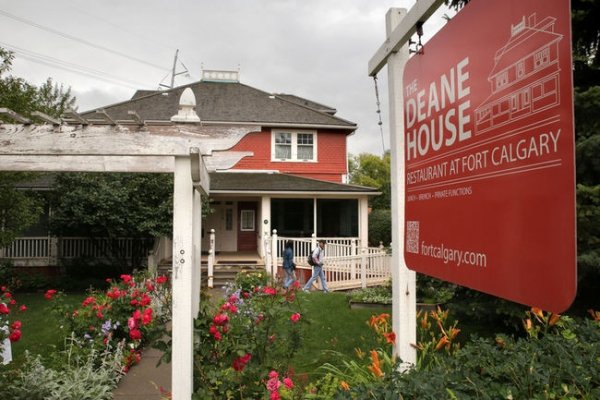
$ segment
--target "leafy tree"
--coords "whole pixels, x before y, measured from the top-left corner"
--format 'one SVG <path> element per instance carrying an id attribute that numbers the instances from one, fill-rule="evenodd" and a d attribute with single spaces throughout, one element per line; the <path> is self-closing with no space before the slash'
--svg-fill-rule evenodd
<path id="1" fill-rule="evenodd" d="M 391 203 L 391 191 L 390 168 L 391 160 L 389 150 L 381 157 L 368 153 L 362 153 L 357 156 L 350 155 L 349 160 L 349 167 L 350 183 L 365 186 L 374 187 L 381 191 L 381 195 L 371 199 L 370 204 L 373 209 L 390 209 Z"/>
<path id="2" fill-rule="evenodd" d="M 65 91 L 62 86 L 54 85 L 50 78 L 39 88 L 20 78 L 5 75 L 10 72 L 14 54 L 0 47 L 0 107 L 5 107 L 25 116 L 29 116 L 32 111 L 38 110 L 52 116 L 59 116 L 65 109 L 74 105 L 75 100 L 70 93 L 70 88 Z M 41 200 L 36 194 L 28 191 L 18 190 L 14 187 L 17 183 L 34 180 L 37 174 L 27 173 L 0 172 L 0 248 L 9 245 L 14 239 L 31 225 L 37 222 L 42 211 Z"/>
<path id="3" fill-rule="evenodd" d="M 49 224 L 53 233 L 60 236 L 74 235 L 95 238 L 99 246 L 108 244 L 105 255 L 126 270 L 130 266 L 138 266 L 141 260 L 137 259 L 128 259 L 119 238 L 135 238 L 142 247 L 147 242 L 143 239 L 170 235 L 172 227 L 172 190 L 173 186 L 172 175 L 166 174 L 92 173 L 65 173 L 57 176 L 55 183 L 54 214 Z"/>

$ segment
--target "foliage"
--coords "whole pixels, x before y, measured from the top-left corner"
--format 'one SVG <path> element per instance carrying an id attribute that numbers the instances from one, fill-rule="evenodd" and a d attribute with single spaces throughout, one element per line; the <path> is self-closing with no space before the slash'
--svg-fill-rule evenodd
<path id="1" fill-rule="evenodd" d="M 45 296 L 49 300 L 56 302 L 56 313 L 65 318 L 66 324 L 77 340 L 81 340 L 89 343 L 91 347 L 101 350 L 108 346 L 115 347 L 125 344 L 123 363 L 125 372 L 140 360 L 140 349 L 145 345 L 159 338 L 164 333 L 165 325 L 171 314 L 170 309 L 171 296 L 166 277 L 149 278 L 141 274 L 134 276 L 123 274 L 118 282 L 111 282 L 109 289 L 103 292 L 91 291 L 78 308 L 72 311 L 63 306 L 58 293 L 54 290 L 47 291 Z"/>
<path id="2" fill-rule="evenodd" d="M 389 245 L 392 241 L 391 230 L 391 211 L 388 209 L 378 209 L 370 211 L 369 215 L 369 244 L 372 246 L 379 246 L 381 242 L 385 245 Z"/>
<path id="3" fill-rule="evenodd" d="M 394 370 L 378 382 L 351 386 L 346 390 L 339 390 L 334 399 L 364 399 L 368 398 L 387 399 L 467 399 L 471 398 L 486 399 L 588 399 L 600 398 L 600 322 L 588 320 L 581 322 L 532 309 L 529 314 L 529 329 L 537 333 L 518 339 L 502 335 L 490 340 L 475 338 L 461 349 L 455 348 L 452 352 L 438 351 L 425 368 L 419 367 L 406 372 Z M 528 327 L 527 318 L 523 326 Z M 449 345 L 442 343 L 441 348 Z"/>
<path id="4" fill-rule="evenodd" d="M 348 161 L 349 167 L 350 183 L 365 186 L 374 187 L 381 191 L 381 195 L 375 197 L 370 200 L 370 206 L 374 209 L 389 209 L 391 206 L 391 191 L 390 168 L 391 157 L 389 150 L 381 157 L 367 153 L 362 153 L 356 156 L 351 154 Z"/>
<path id="5" fill-rule="evenodd" d="M 264 398 L 265 394 L 287 398 L 294 398 L 293 373 L 290 369 L 290 361 L 298 349 L 301 341 L 301 327 L 304 322 L 297 296 L 298 284 L 294 285 L 290 290 L 281 293 L 273 286 L 253 286 L 247 282 L 258 277 L 243 278 L 245 288 L 254 287 L 248 291 L 234 286 L 227 293 L 227 298 L 218 308 L 212 307 L 206 302 L 201 302 L 201 310 L 195 322 L 195 391 L 194 398 L 203 399 Z"/>
<path id="6" fill-rule="evenodd" d="M 57 176 L 55 184 L 55 212 L 50 222 L 52 233 L 63 236 L 78 235 L 101 239 L 108 238 L 107 255 L 114 262 L 121 266 L 122 272 L 126 272 L 127 266 L 133 267 L 141 264 L 141 259 L 128 260 L 121 238 L 130 238 L 139 239 L 139 246 L 145 246 L 143 239 L 170 235 L 172 227 L 172 174 L 140 174 L 64 173 Z M 134 252 L 139 257 L 140 252 Z"/>
<path id="7" fill-rule="evenodd" d="M 457 286 L 422 274 L 417 274 L 417 301 L 422 303 L 433 304 L 445 303 L 453 299 Z M 369 287 L 362 289 L 356 289 L 348 292 L 348 296 L 351 301 L 377 303 L 392 304 L 392 286 L 391 280 L 383 285 Z"/>
<path id="8" fill-rule="evenodd" d="M 2 228 L 0 231 L 0 247 L 4 247 L 8 245 L 28 227 L 38 221 L 42 211 L 40 198 L 34 193 L 30 191 L 20 190 L 16 189 L 16 184 L 22 182 L 32 179 L 36 175 L 29 173 L 16 173 L 0 172 L 0 225 Z"/>
<path id="9" fill-rule="evenodd" d="M 12 373 L 12 379 L 6 382 L 4 387 L 0 386 L 4 397 L 19 400 L 93 400 L 112 399 L 113 391 L 122 375 L 121 362 L 123 355 L 123 345 L 113 348 L 108 346 L 101 350 L 96 349 L 83 342 L 71 338 L 70 342 L 66 349 L 58 355 L 60 359 L 60 368 L 52 368 L 45 365 L 39 356 L 35 357 L 29 356 L 23 368 Z"/>
<path id="10" fill-rule="evenodd" d="M 22 325 L 21 321 L 15 318 L 16 312 L 22 312 L 26 310 L 26 306 L 24 305 L 19 306 L 16 300 L 10 290 L 7 286 L 2 286 L 0 280 L 0 365 L 3 360 L 2 353 L 5 339 L 8 339 L 12 342 L 16 342 L 20 340 L 22 335 Z"/>

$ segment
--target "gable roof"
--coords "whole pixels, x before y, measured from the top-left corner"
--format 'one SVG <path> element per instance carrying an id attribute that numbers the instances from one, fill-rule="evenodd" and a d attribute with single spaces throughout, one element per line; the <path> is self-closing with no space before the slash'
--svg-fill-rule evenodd
<path id="1" fill-rule="evenodd" d="M 130 100 L 104 107 L 105 111 L 115 120 L 129 120 L 128 110 L 135 111 L 145 121 L 167 121 L 178 112 L 180 96 L 188 86 L 196 96 L 196 112 L 203 123 L 252 123 L 266 127 L 283 126 L 298 126 L 318 128 L 343 129 L 351 133 L 357 128 L 356 124 L 330 114 L 333 109 L 307 100 L 302 104 L 301 98 L 274 95 L 237 82 L 201 81 L 163 91 L 137 91 Z M 91 122 L 99 119 L 94 109 L 79 114 Z"/>
<path id="2" fill-rule="evenodd" d="M 249 193 L 263 193 L 288 192 L 292 193 L 305 192 L 313 194 L 317 193 L 354 194 L 377 195 L 381 193 L 375 188 L 355 185 L 344 184 L 318 180 L 292 175 L 279 173 L 229 172 L 214 172 L 210 174 L 210 193 L 237 193 L 242 192 Z"/>

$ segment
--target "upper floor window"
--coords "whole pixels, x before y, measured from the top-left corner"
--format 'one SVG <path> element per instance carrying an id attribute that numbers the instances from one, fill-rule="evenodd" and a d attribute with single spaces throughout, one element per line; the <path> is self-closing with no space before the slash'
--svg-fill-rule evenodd
<path id="1" fill-rule="evenodd" d="M 550 52 L 548 47 L 547 47 L 543 49 L 534 54 L 534 68 L 536 69 L 541 67 L 549 63 L 550 56 Z"/>
<path id="2" fill-rule="evenodd" d="M 275 161 L 316 161 L 316 132 L 298 131 L 273 131 L 272 159 Z"/>

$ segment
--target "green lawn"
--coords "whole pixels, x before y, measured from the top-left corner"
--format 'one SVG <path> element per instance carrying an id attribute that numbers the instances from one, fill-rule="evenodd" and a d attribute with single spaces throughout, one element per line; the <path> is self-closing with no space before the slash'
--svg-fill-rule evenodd
<path id="1" fill-rule="evenodd" d="M 22 337 L 20 341 L 12 344 L 13 362 L 8 365 L 12 368 L 17 368 L 24 362 L 24 355 L 26 350 L 33 354 L 40 354 L 44 356 L 56 351 L 56 347 L 62 346 L 65 338 L 68 334 L 61 326 L 58 318 L 52 311 L 52 303 L 45 299 L 43 293 L 16 293 L 15 297 L 19 305 L 23 304 L 27 306 L 26 312 L 19 313 L 15 316 L 22 322 Z M 69 294 L 64 297 L 64 302 L 70 309 L 74 309 L 84 298 L 86 294 L 80 293 L 75 294 Z"/>
<path id="2" fill-rule="evenodd" d="M 304 332 L 302 347 L 298 352 L 293 361 L 294 367 L 297 373 L 314 374 L 319 366 L 326 362 L 335 362 L 328 350 L 334 351 L 349 355 L 354 354 L 354 349 L 358 347 L 365 351 L 372 349 L 375 344 L 375 334 L 368 325 L 368 321 L 372 315 L 378 315 L 382 313 L 390 313 L 390 308 L 356 309 L 350 309 L 347 297 L 344 293 L 330 293 L 324 294 L 320 292 L 304 293 L 300 292 L 297 296 L 303 310 L 303 315 L 308 323 L 308 328 Z"/>

